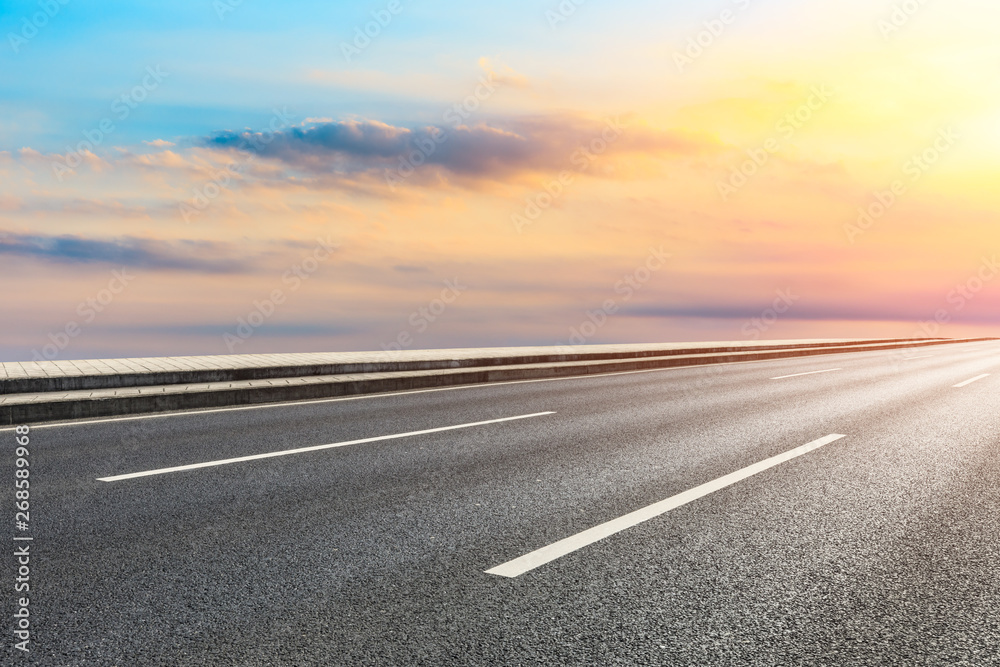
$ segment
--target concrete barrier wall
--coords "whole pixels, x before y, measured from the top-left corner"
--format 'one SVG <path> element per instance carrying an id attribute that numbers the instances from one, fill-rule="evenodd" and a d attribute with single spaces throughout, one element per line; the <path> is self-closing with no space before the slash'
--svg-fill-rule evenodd
<path id="1" fill-rule="evenodd" d="M 187 383 L 159 386 L 155 388 L 110 388 L 97 391 L 5 396 L 0 403 L 0 423 L 7 425 L 168 411 L 273 403 L 494 382 L 579 376 L 603 373 L 765 360 L 841 353 L 899 349 L 995 339 L 978 338 L 955 341 L 947 340 L 903 341 L 786 347 L 762 346 L 750 351 L 700 352 L 696 354 L 669 353 L 651 357 L 644 353 L 625 357 L 607 356 L 600 358 L 561 360 L 567 355 L 550 355 L 545 362 L 509 363 L 526 359 L 538 359 L 537 355 L 523 357 L 507 356 L 501 366 L 496 357 L 474 368 L 427 368 L 347 374 L 329 374 L 301 377 L 299 383 L 270 383 L 257 378 L 191 386 Z"/>

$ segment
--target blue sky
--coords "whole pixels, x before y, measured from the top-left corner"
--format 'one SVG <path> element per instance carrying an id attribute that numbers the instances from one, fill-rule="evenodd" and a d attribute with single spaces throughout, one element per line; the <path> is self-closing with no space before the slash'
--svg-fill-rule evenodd
<path id="1" fill-rule="evenodd" d="M 433 119 L 449 97 L 441 87 L 425 91 L 353 90 L 348 86 L 320 87 L 306 79 L 308 71 L 350 71 L 419 78 L 432 69 L 435 77 L 461 85 L 474 74 L 472 65 L 485 54 L 523 71 L 559 75 L 582 82 L 606 68 L 607 54 L 595 46 L 610 39 L 634 45 L 662 41 L 673 26 L 680 30 L 699 14 L 694 3 L 634 2 L 626 6 L 586 1 L 563 23 L 552 29 L 545 13 L 559 6 L 554 2 L 517 2 L 476 5 L 454 2 L 400 1 L 401 10 L 363 52 L 348 63 L 340 44 L 353 41 L 356 30 L 372 20 L 371 13 L 385 10 L 389 2 L 244 2 L 219 15 L 221 4 L 207 0 L 169 3 L 70 0 L 17 54 L 9 45 L 0 51 L 5 74 L 0 90 L 5 121 L 0 132 L 0 147 L 10 150 L 29 145 L 39 150 L 56 150 L 107 115 L 111 101 L 136 86 L 147 66 L 160 66 L 171 77 L 115 134 L 122 143 L 208 134 L 212 130 L 254 127 L 268 118 L 273 105 L 289 106 L 305 117 L 373 116 L 389 122 L 419 122 Z M 23 18 L 39 12 L 38 2 L 4 2 L 0 23 L 3 35 L 20 34 Z"/>

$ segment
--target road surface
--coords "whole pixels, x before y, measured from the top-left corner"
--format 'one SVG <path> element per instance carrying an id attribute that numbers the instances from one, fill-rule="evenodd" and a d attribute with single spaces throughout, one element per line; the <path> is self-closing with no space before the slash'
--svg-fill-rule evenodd
<path id="1" fill-rule="evenodd" d="M 1000 341 L 456 388 L 291 404 L 133 417 L 31 428 L 31 654 L 10 651 L 18 663 L 54 665 L 775 665 L 998 664 L 1000 651 Z M 14 477 L 14 432 L 4 428 L 4 476 Z M 7 557 L 4 590 L 13 590 L 15 560 Z"/>

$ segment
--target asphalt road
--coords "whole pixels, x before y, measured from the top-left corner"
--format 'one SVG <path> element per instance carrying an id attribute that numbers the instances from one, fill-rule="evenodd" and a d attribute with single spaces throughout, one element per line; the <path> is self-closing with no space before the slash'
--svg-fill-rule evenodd
<path id="1" fill-rule="evenodd" d="M 776 361 L 469 387 L 297 404 L 31 427 L 31 654 L 10 650 L 11 664 L 104 665 L 1000 665 L 1000 341 L 912 350 L 816 356 Z M 512 577 L 485 572 L 542 548 L 835 433 L 844 436 Z M 345 446 L 109 481 L 100 478 L 366 439 Z M 3 558 L 4 615 L 12 617 L 15 559 Z M 14 479 L 14 433 L 4 428 L 2 475 Z M 13 483 L 3 483 L 4 502 L 14 535 Z M 517 419 L 394 438 L 380 437 L 510 418 Z"/>

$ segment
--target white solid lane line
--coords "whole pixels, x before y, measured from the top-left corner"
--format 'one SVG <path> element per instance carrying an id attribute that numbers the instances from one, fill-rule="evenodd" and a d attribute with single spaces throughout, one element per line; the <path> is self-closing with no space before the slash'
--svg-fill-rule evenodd
<path id="1" fill-rule="evenodd" d="M 292 406 L 306 406 L 337 402 L 376 399 L 426 393 L 495 387 L 505 385 L 585 380 L 594 378 L 651 373 L 726 366 L 769 363 L 774 360 L 754 360 L 745 361 L 645 369 L 641 370 L 600 373 L 587 375 L 467 384 L 434 388 L 347 396 L 324 399 L 313 399 L 242 406 L 231 406 L 218 408 L 183 410 L 155 414 L 133 415 L 85 420 L 30 424 L 31 429 L 67 427 L 111 422 L 205 415 L 212 413 L 281 408 Z M 0 427 L 0 433 L 15 430 L 15 426 Z"/>
<path id="2" fill-rule="evenodd" d="M 754 360 L 708 364 L 601 373 L 588 375 L 532 379 L 468 384 L 424 389 L 368 394 L 322 399 L 313 399 L 242 406 L 231 406 L 207 409 L 180 410 L 155 414 L 133 415 L 72 421 L 32 424 L 31 429 L 59 428 L 111 422 L 196 416 L 213 413 L 284 408 L 292 406 L 313 405 L 336 402 L 375 399 L 434 392 L 463 390 L 517 384 L 587 380 L 594 378 L 673 371 L 680 371 L 699 368 L 771 363 L 776 360 Z M 15 430 L 15 426 L 0 427 L 0 433 Z"/>
<path id="3" fill-rule="evenodd" d="M 98 481 L 110 482 L 202 468 L 219 466 L 241 462 L 305 453 L 353 445 L 448 431 L 555 414 L 553 411 L 518 416 L 416 431 L 361 439 L 260 454 L 179 466 L 99 478 Z"/>
<path id="4" fill-rule="evenodd" d="M 803 376 L 815 374 L 831 372 L 843 370 L 840 368 L 836 368 L 834 369 L 830 369 L 808 372 L 782 376 L 771 378 L 773 380 L 783 379 Z"/>
<path id="5" fill-rule="evenodd" d="M 989 376 L 991 374 L 987 373 L 988 374 L 983 374 L 952 386 L 954 388 L 961 388 L 973 383 L 984 378 Z"/>
<path id="6" fill-rule="evenodd" d="M 929 354 L 928 355 L 924 355 L 907 357 L 903 357 L 904 360 L 912 360 L 926 358 L 935 356 L 937 355 Z"/>
<path id="7" fill-rule="evenodd" d="M 752 476 L 829 444 L 847 436 L 839 434 L 832 434 L 724 476 L 621 517 L 604 523 L 485 571 L 489 574 L 513 578 L 605 538 L 620 532 Z"/>

